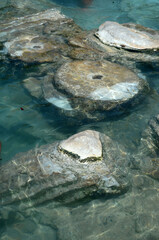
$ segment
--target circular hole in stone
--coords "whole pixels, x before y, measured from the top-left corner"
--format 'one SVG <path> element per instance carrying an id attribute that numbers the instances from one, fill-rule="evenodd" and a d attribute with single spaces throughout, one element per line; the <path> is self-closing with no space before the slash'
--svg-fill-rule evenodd
<path id="1" fill-rule="evenodd" d="M 95 75 L 91 78 L 94 79 L 102 79 L 104 77 L 101 75 Z"/>
<path id="2" fill-rule="evenodd" d="M 36 45 L 32 48 L 37 49 L 41 49 L 41 46 Z"/>

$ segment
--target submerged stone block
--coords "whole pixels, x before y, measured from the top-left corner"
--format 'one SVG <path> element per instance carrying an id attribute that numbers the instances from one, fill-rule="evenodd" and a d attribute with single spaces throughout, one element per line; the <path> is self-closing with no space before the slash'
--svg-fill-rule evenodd
<path id="1" fill-rule="evenodd" d="M 159 34 L 157 31 L 153 31 L 150 29 L 142 27 L 140 27 L 134 24 L 135 25 L 128 25 L 130 24 L 124 25 L 115 22 L 111 22 L 107 21 L 100 26 L 98 32 L 96 32 L 96 34 L 102 42 L 111 46 L 119 47 L 127 49 L 138 50 L 152 50 L 159 49 Z"/>
<path id="2" fill-rule="evenodd" d="M 107 111 L 115 108 L 120 105 L 129 101 L 133 100 L 133 98 L 141 94 L 141 92 L 145 90 L 146 85 L 145 81 L 141 79 L 134 73 L 125 67 L 117 64 L 106 61 L 72 61 L 74 62 L 65 63 L 57 72 L 55 76 L 55 84 L 56 88 L 60 90 L 70 97 L 73 105 L 85 110 L 86 111 L 102 110 Z"/>
<path id="3" fill-rule="evenodd" d="M 126 191 L 128 187 L 128 181 L 125 174 L 126 167 L 125 163 L 128 162 L 129 156 L 125 155 L 124 160 L 122 154 L 116 144 L 110 138 L 95 131 L 88 130 L 74 135 L 63 142 L 47 145 L 20 155 L 15 158 L 10 162 L 0 168 L 1 173 L 0 178 L 0 182 L 1 186 L 0 191 L 0 205 L 9 205 L 13 203 L 20 203 L 26 207 L 52 201 L 66 203 L 73 202 L 88 197 L 100 195 L 112 195 L 120 194 Z M 118 171 L 116 168 L 118 161 Z"/>
<path id="4" fill-rule="evenodd" d="M 38 63 L 47 62 L 61 62 L 61 59 L 69 52 L 70 46 L 66 42 L 66 38 L 70 39 L 72 36 L 76 35 L 76 31 L 80 30 L 81 34 L 82 31 L 73 21 L 62 14 L 56 9 L 52 9 L 30 15 L 14 19 L 9 22 L 2 22 L 0 28 L 0 42 L 2 42 L 4 47 L 4 54 L 8 54 L 7 56 L 14 59 L 19 59 L 25 62 L 40 62 Z"/>
<path id="5" fill-rule="evenodd" d="M 128 23 L 120 24 L 116 22 L 107 21 L 99 26 L 99 30 L 94 32 L 88 33 L 87 40 L 88 44 L 95 49 L 102 51 L 105 59 L 111 59 L 132 69 L 136 69 L 136 62 L 147 62 L 151 64 L 159 61 L 159 31 L 148 28 L 141 25 L 137 24 Z"/>

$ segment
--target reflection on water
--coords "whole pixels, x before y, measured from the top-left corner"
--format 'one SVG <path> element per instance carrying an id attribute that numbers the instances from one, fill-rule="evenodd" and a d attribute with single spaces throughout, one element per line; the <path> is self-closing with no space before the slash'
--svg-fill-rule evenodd
<path id="1" fill-rule="evenodd" d="M 0 240 L 7 240 L 24 239 L 39 240 L 47 239 L 50 240 L 77 240 L 81 239 L 88 240 L 132 240 L 158 240 L 159 205 L 158 204 L 159 195 L 158 193 L 159 185 L 158 181 L 140 173 L 136 170 L 132 170 L 130 176 L 130 180 L 132 187 L 126 194 L 117 198 L 109 199 L 97 199 L 90 202 L 85 202 L 71 206 L 59 206 L 55 208 L 55 203 L 49 203 L 45 206 L 41 206 L 21 211 L 14 206 L 0 209 Z M 30 96 L 23 88 L 21 83 L 28 75 L 31 71 L 31 75 L 37 74 L 38 70 L 36 66 L 26 66 L 19 62 L 8 62 L 0 61 L 0 93 L 1 98 L 0 105 L 0 140 L 2 143 L 2 153 L 3 163 L 9 160 L 18 152 L 25 151 L 34 147 L 40 145 L 63 139 L 76 132 L 86 129 L 93 129 L 104 133 L 124 145 L 131 154 L 136 153 L 141 137 L 142 132 L 146 127 L 150 118 L 154 115 L 158 114 L 159 90 L 159 75 L 158 66 L 152 65 L 139 65 L 137 66 L 145 76 L 150 85 L 151 89 L 150 93 L 142 103 L 132 109 L 127 109 L 125 115 L 114 117 L 110 120 L 94 123 L 79 122 L 75 119 L 69 120 L 61 116 L 56 109 L 49 104 L 43 101 L 38 101 Z M 130 21 L 143 24 L 150 27 L 159 28 L 158 13 L 158 0 L 152 0 L 141 1 L 133 0 L 109 0 L 105 1 L 101 0 L 66 1 L 62 0 L 22 1 L 20 0 L 16 2 L 12 0 L 7 8 L 7 1 L 0 2 L 1 14 L 0 19 L 9 18 L 16 15 L 15 13 L 24 15 L 24 8 L 28 14 L 35 11 L 31 9 L 32 4 L 37 7 L 36 11 L 45 9 L 55 5 L 61 6 L 62 11 L 73 19 L 84 28 L 89 29 L 96 28 L 100 24 L 106 20 L 111 20 L 121 22 L 125 22 Z M 12 8 L 12 3 L 15 8 Z"/>

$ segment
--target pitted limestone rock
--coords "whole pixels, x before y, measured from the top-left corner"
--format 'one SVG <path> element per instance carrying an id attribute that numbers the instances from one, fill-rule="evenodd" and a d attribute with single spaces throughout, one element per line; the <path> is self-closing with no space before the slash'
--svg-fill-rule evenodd
<path id="1" fill-rule="evenodd" d="M 117 64 L 106 61 L 75 61 L 63 64 L 55 76 L 55 86 L 60 90 L 68 94 L 68 96 L 72 96 L 70 98 L 75 107 L 79 105 L 80 109 L 85 108 L 89 111 L 96 110 L 110 110 L 121 104 L 129 101 L 140 94 L 143 90 L 146 85 L 144 81 L 141 79 L 134 73 L 125 67 Z"/>
<path id="2" fill-rule="evenodd" d="M 4 43 L 4 45 L 5 49 L 10 56 L 14 58 L 18 58 L 24 61 L 29 62 L 35 62 L 33 61 L 42 62 L 52 62 L 54 58 L 53 56 L 57 57 L 56 49 L 60 47 L 58 45 L 54 45 L 53 42 L 45 40 L 44 38 L 40 37 L 37 35 L 20 35 L 20 36 L 10 41 Z M 53 55 L 52 51 L 56 52 Z"/>
<path id="3" fill-rule="evenodd" d="M 23 79 L 23 84 L 28 91 L 29 91 L 32 96 L 40 99 L 43 94 L 43 93 L 40 80 L 37 79 L 33 77 L 30 77 L 28 78 L 24 80 Z"/>
<path id="4" fill-rule="evenodd" d="M 133 24 L 129 24 L 125 25 L 114 22 L 106 21 L 106 22 L 102 24 L 99 28 L 98 32 L 96 32 L 96 35 L 102 42 L 111 46 L 119 47 L 127 49 L 138 50 L 152 50 L 159 49 L 159 32 Z"/>
<path id="5" fill-rule="evenodd" d="M 147 63 L 152 64 L 159 61 L 159 31 L 148 28 L 141 25 L 129 23 L 121 24 L 114 22 L 105 22 L 100 26 L 98 31 L 93 31 L 88 33 L 86 40 L 89 45 L 93 48 L 102 52 L 104 59 L 108 59 L 124 65 L 134 70 L 136 69 L 136 63 L 142 63 L 146 62 Z"/>
<path id="6" fill-rule="evenodd" d="M 80 161 L 89 160 L 98 160 L 102 158 L 102 145 L 99 136 L 99 132 L 88 130 L 87 131 L 81 132 L 76 134 L 72 136 L 66 140 L 62 141 L 59 146 L 59 149 L 67 152 L 74 155 L 78 155 L 76 156 L 79 157 Z"/>

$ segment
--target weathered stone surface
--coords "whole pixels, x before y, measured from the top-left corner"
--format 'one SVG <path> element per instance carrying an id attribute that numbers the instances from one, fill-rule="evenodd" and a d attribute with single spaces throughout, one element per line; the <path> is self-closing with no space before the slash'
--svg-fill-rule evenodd
<path id="1" fill-rule="evenodd" d="M 142 135 L 141 143 L 141 149 L 143 149 L 143 152 L 147 154 L 144 155 L 147 155 L 153 158 L 156 158 L 158 154 L 159 146 L 159 115 L 158 115 L 154 117 L 149 121 L 148 127 L 145 130 Z"/>
<path id="2" fill-rule="evenodd" d="M 56 143 L 49 145 L 43 146 L 39 148 L 20 155 L 7 164 L 1 167 L 0 182 L 1 186 L 0 191 L 0 205 L 6 205 L 18 202 L 24 203 L 25 202 L 29 202 L 29 206 L 38 204 L 53 200 L 59 202 L 70 202 L 82 199 L 82 198 L 98 194 L 104 194 L 109 195 L 121 193 L 127 189 L 128 185 L 128 179 L 126 179 L 126 171 L 129 161 L 129 157 L 125 152 L 123 160 L 123 151 L 119 149 L 117 144 L 112 141 L 108 136 L 101 135 L 99 140 L 99 133 L 92 131 L 87 131 L 80 134 L 87 137 L 81 137 L 77 140 L 77 135 L 73 136 L 72 138 L 81 145 L 83 145 L 83 153 L 86 152 L 89 145 L 87 141 L 96 142 L 99 146 L 97 153 L 95 152 L 97 159 L 95 157 L 93 161 L 86 161 L 88 156 L 93 156 L 94 157 L 94 151 L 91 147 L 89 154 L 80 156 L 86 158 L 84 162 L 81 162 L 81 158 L 70 154 L 66 151 L 59 150 L 59 147 L 65 143 Z M 103 152 L 103 158 L 98 159 L 101 157 L 101 151 Z M 68 138 L 67 142 L 71 140 Z M 90 153 L 92 149 L 93 154 Z M 103 149 L 101 150 L 102 143 Z"/>
<path id="3" fill-rule="evenodd" d="M 159 115 L 157 115 L 157 116 L 150 120 L 149 125 L 151 128 L 153 132 L 155 138 L 158 143 L 159 139 Z"/>
<path id="4" fill-rule="evenodd" d="M 102 42 L 111 46 L 120 47 L 128 49 L 137 50 L 146 50 L 159 49 L 159 33 L 150 29 L 146 28 L 140 28 L 135 25 L 122 25 L 115 22 L 111 22 L 107 21 L 100 26 L 98 32 L 96 32 L 96 34 Z"/>
<path id="5" fill-rule="evenodd" d="M 71 100 L 76 104 L 80 105 L 81 109 L 86 108 L 88 112 L 96 109 L 103 110 L 110 110 L 121 104 L 129 101 L 141 93 L 146 85 L 144 81 L 136 76 L 133 72 L 123 66 L 106 61 L 74 61 L 69 63 L 64 64 L 57 72 L 55 76 L 55 82 L 57 89 L 61 90 L 71 96 L 72 96 Z"/>
<path id="6" fill-rule="evenodd" d="M 26 28 L 32 28 L 32 31 L 34 31 L 34 29 L 33 28 L 38 26 L 42 25 L 48 21 L 55 21 L 67 18 L 57 10 L 55 9 L 51 9 L 45 11 L 30 15 L 15 19 L 13 21 L 6 23 L 5 21 L 4 23 L 2 22 L 0 27 L 1 33 L 0 32 L 1 41 L 5 40 L 4 39 L 12 36 L 12 34 L 18 31 L 24 32 L 28 29 Z"/>
<path id="7" fill-rule="evenodd" d="M 42 94 L 43 94 L 40 81 L 37 79 L 33 77 L 32 77 L 25 79 L 23 82 L 23 83 L 26 89 L 28 89 L 31 95 L 37 98 L 41 98 Z"/>
<path id="8" fill-rule="evenodd" d="M 64 94 L 60 93 L 54 88 L 53 83 L 53 77 L 51 76 L 45 76 L 43 79 L 42 83 L 42 87 L 44 96 L 43 96 L 46 101 L 52 104 L 58 108 L 58 109 L 62 109 L 66 111 L 72 111 L 73 109 L 68 99 Z"/>
<path id="9" fill-rule="evenodd" d="M 138 151 L 135 156 L 136 162 L 137 163 L 136 167 L 140 169 L 143 173 L 157 180 L 159 180 L 159 135 L 159 115 L 156 115 L 158 116 L 152 118 L 149 122 L 149 124 L 142 134 L 141 143 L 139 146 Z"/>
<path id="10" fill-rule="evenodd" d="M 80 32 L 81 39 L 84 33 L 72 20 L 67 18 L 56 9 L 51 9 L 42 12 L 30 15 L 24 17 L 16 18 L 9 22 L 2 22 L 0 28 L 0 42 L 2 42 L 4 46 L 4 54 L 7 53 L 10 57 L 15 59 L 19 59 L 26 62 L 63 62 L 69 52 L 72 48 L 71 44 L 67 43 L 70 39 L 70 43 L 74 41 L 70 38 L 74 39 L 76 35 Z"/>
<path id="11" fill-rule="evenodd" d="M 28 63 L 34 62 L 39 63 L 47 62 L 52 64 L 52 70 L 55 74 L 55 82 L 53 78 L 48 84 L 48 88 L 41 77 L 40 84 L 36 89 L 36 93 L 31 89 L 31 85 L 27 84 L 23 85 L 33 94 L 38 98 L 44 98 L 50 103 L 57 107 L 62 113 L 72 117 L 80 117 L 80 119 L 87 118 L 97 120 L 105 118 L 105 111 L 110 111 L 122 106 L 126 103 L 134 102 L 132 100 L 141 95 L 146 84 L 126 68 L 104 61 L 102 57 L 119 61 L 129 66 L 129 62 L 124 56 L 121 61 L 121 54 L 111 47 L 104 54 L 95 46 L 90 44 L 88 34 L 80 29 L 72 20 L 67 18 L 58 11 L 59 10 L 51 9 L 46 11 L 30 15 L 23 17 L 17 18 L 7 23 L 3 21 L 0 27 L 0 41 L 3 45 L 2 52 L 2 59 L 4 54 L 8 58 L 19 59 Z M 68 67 L 68 72 L 72 70 L 72 79 L 68 84 L 59 77 L 61 71 L 65 75 L 67 71 L 63 70 Z M 73 84 L 76 77 L 77 70 L 79 83 Z M 82 61 L 70 63 L 72 59 L 76 60 L 80 59 Z M 57 72 L 57 70 L 62 64 L 66 64 L 61 67 Z M 91 66 L 88 66 L 91 59 Z M 89 60 L 87 65 L 85 60 Z M 73 70 L 71 69 L 75 67 L 76 71 Z M 94 74 L 91 78 L 91 72 Z M 107 70 L 103 69 L 107 66 Z M 98 42 L 102 43 L 96 38 Z"/>
<path id="12" fill-rule="evenodd" d="M 81 132 L 76 134 L 65 140 L 60 143 L 59 148 L 64 151 L 71 153 L 69 154 L 77 155 L 80 159 L 81 161 L 88 160 L 101 160 L 102 156 L 102 146 L 101 142 L 99 138 L 99 132 L 88 130 L 87 131 Z"/>
<path id="13" fill-rule="evenodd" d="M 4 45 L 5 49 L 10 56 L 14 58 L 18 58 L 24 61 L 28 62 L 32 61 L 41 62 L 52 62 L 54 58 L 53 57 L 53 56 L 57 58 L 57 53 L 51 53 L 51 51 L 56 51 L 57 47 L 53 43 L 41 38 L 39 38 L 38 34 L 37 36 L 33 35 L 20 35 L 22 36 L 18 37 L 11 41 L 5 42 Z"/>
<path id="14" fill-rule="evenodd" d="M 159 41 L 159 32 L 156 30 L 151 29 L 137 24 L 132 24 L 128 23 L 120 25 L 121 24 L 109 22 L 112 24 L 118 29 L 118 27 L 123 29 L 127 31 L 136 35 L 139 31 L 139 36 L 142 36 L 141 37 L 140 41 L 144 35 L 147 43 L 148 42 L 152 39 L 152 44 L 150 48 L 148 49 L 145 48 L 145 45 L 141 44 L 143 42 L 141 41 L 140 42 L 140 47 L 138 44 L 138 37 L 136 38 L 135 36 L 136 42 L 136 49 L 133 41 L 134 37 L 132 39 L 131 36 L 128 39 L 127 35 L 123 37 L 122 32 L 121 33 L 120 31 L 118 35 L 116 35 L 117 31 L 114 31 L 111 37 L 113 41 L 109 43 L 103 43 L 96 34 L 98 33 L 94 31 L 88 33 L 86 40 L 87 42 L 91 47 L 100 51 L 103 53 L 103 57 L 112 61 L 114 61 L 129 67 L 130 68 L 134 70 L 135 70 L 137 62 L 142 63 L 140 62 L 152 64 L 159 61 L 159 52 L 157 48 Z M 106 35 L 106 40 L 109 35 L 111 34 L 110 33 Z"/>

